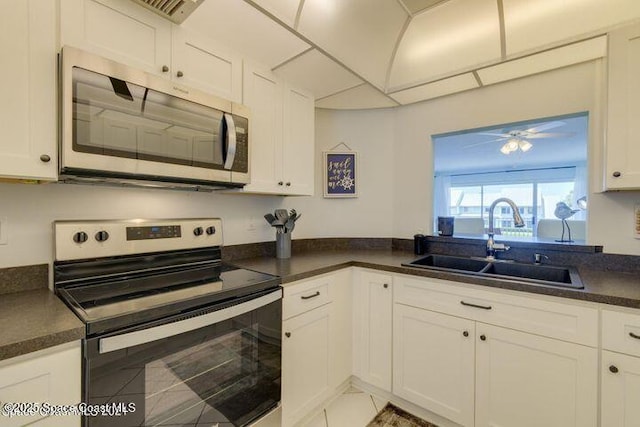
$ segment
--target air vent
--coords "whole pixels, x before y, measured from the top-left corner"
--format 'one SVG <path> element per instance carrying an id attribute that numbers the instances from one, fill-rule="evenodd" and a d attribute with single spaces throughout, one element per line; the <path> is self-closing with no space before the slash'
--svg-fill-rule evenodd
<path id="1" fill-rule="evenodd" d="M 177 24 L 182 23 L 204 0 L 133 0 L 134 2 L 142 5 L 163 17 Z"/>

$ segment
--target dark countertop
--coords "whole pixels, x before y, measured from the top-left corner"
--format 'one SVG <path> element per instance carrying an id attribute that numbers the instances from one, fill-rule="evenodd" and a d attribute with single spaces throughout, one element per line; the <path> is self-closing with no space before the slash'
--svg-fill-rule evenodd
<path id="1" fill-rule="evenodd" d="M 488 287 L 507 289 L 519 291 L 628 307 L 640 308 L 640 278 L 639 274 L 598 270 L 581 267 L 577 268 L 585 288 L 581 290 L 525 283 L 512 280 L 502 280 L 401 266 L 402 263 L 408 262 L 418 257 L 412 251 L 398 250 L 369 250 L 352 248 L 348 250 L 323 250 L 292 254 L 290 259 L 283 260 L 262 256 L 251 258 L 234 260 L 233 264 L 241 267 L 281 276 L 284 287 L 288 283 L 351 266 L 362 267 L 397 273 L 450 280 Z"/>
<path id="2" fill-rule="evenodd" d="M 76 316 L 47 286 L 48 278 L 48 264 L 34 265 L 0 269 L 0 324 L 2 328 L 0 334 L 0 360 L 7 359 L 83 338 L 85 334 L 85 326 Z"/>
<path id="3" fill-rule="evenodd" d="M 0 322 L 2 329 L 0 336 L 0 360 L 2 360 L 84 338 L 85 334 L 85 326 L 66 305 L 49 289 L 37 289 L 0 295 Z"/>

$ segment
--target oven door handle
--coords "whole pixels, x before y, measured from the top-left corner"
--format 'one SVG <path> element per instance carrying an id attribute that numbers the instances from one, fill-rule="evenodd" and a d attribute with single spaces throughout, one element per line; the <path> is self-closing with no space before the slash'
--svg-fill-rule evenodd
<path id="1" fill-rule="evenodd" d="M 224 321 L 257 309 L 276 301 L 282 298 L 282 289 L 278 290 L 243 303 L 191 318 L 150 328 L 105 338 L 99 339 L 99 353 L 101 354 L 132 347 L 181 334 Z"/>

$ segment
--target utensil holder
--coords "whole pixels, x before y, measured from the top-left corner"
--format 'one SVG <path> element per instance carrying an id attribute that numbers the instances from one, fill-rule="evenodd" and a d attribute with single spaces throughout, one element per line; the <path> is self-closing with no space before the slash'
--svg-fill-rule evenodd
<path id="1" fill-rule="evenodd" d="M 276 233 L 276 257 L 280 259 L 287 259 L 291 257 L 291 233 Z"/>

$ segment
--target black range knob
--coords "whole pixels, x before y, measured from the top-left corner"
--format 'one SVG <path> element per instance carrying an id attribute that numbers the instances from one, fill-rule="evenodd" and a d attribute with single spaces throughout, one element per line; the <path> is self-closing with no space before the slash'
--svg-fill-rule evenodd
<path id="1" fill-rule="evenodd" d="M 194 228 L 193 232 L 195 236 L 201 236 L 204 232 L 203 228 L 201 227 L 198 227 Z"/>
<path id="2" fill-rule="evenodd" d="M 206 233 L 207 235 L 211 235 L 215 234 L 216 230 L 214 226 L 210 226 L 206 228 Z"/>
<path id="3" fill-rule="evenodd" d="M 99 242 L 103 242 L 109 239 L 109 234 L 107 231 L 101 230 L 102 231 L 98 231 L 95 235 L 95 239 Z"/>
<path id="4" fill-rule="evenodd" d="M 88 236 L 86 232 L 81 231 L 76 233 L 75 233 L 73 237 L 73 241 L 80 244 L 85 242 L 88 240 Z"/>

